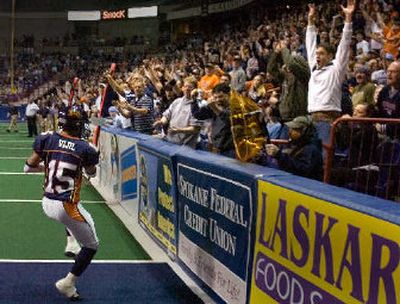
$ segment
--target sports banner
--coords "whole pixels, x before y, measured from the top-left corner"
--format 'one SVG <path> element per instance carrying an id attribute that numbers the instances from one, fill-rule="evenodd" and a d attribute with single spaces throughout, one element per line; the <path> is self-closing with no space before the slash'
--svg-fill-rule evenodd
<path id="1" fill-rule="evenodd" d="M 252 194 L 251 185 L 254 178 L 239 171 L 231 170 L 231 162 L 224 166 L 224 157 L 218 157 L 212 164 L 210 158 L 203 162 L 199 161 L 194 162 L 182 156 L 178 158 L 177 169 L 177 178 L 179 214 L 179 246 L 178 255 L 180 260 L 202 281 L 221 298 L 228 303 L 245 303 L 247 297 L 246 293 L 248 270 L 251 263 L 250 258 L 252 215 Z M 195 156 L 200 159 L 199 155 Z"/>
<path id="2" fill-rule="evenodd" d="M 172 158 L 173 153 L 176 148 L 174 145 L 164 143 L 160 140 L 153 139 L 145 142 L 140 142 L 138 146 L 139 178 L 139 221 L 144 228 L 153 236 L 167 253 L 173 258 L 176 256 L 177 236 L 176 230 L 177 224 L 177 211 L 175 195 L 176 187 L 175 176 Z"/>
<path id="3" fill-rule="evenodd" d="M 118 135 L 105 131 L 100 134 L 99 141 L 99 148 L 100 154 L 97 177 L 93 182 L 97 189 L 100 193 L 108 202 L 113 203 L 119 203 L 121 199 L 120 182 L 120 159 L 119 144 Z"/>
<path id="4" fill-rule="evenodd" d="M 132 216 L 137 216 L 138 192 L 137 160 L 137 139 L 124 136 L 118 136 L 119 140 L 121 171 L 121 204 L 126 211 Z"/>
<path id="5" fill-rule="evenodd" d="M 258 184 L 258 207 L 250 303 L 312 304 L 316 303 L 327 304 L 344 303 L 348 304 L 357 303 L 400 303 L 400 226 L 355 210 L 260 180 Z"/>

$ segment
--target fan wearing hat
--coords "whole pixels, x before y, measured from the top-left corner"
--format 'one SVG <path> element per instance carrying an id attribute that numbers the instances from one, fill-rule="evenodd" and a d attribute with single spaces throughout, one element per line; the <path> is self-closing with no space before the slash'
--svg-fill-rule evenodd
<path id="1" fill-rule="evenodd" d="M 356 105 L 365 103 L 368 104 L 373 104 L 374 102 L 375 85 L 370 81 L 370 74 L 369 70 L 365 67 L 359 67 L 354 70 L 355 79 L 357 84 L 352 91 L 352 99 L 353 109 Z"/>
<path id="2" fill-rule="evenodd" d="M 111 125 L 112 127 L 119 128 L 123 128 L 123 120 L 121 115 L 118 110 L 115 106 L 112 106 L 108 108 L 108 112 L 112 120 Z"/>
<path id="3" fill-rule="evenodd" d="M 216 70 L 215 66 L 209 63 L 205 65 L 205 75 L 203 75 L 198 83 L 197 87 L 205 92 L 206 97 L 207 99 L 210 95 L 212 90 L 220 81 L 220 79 L 215 70 Z"/>
<path id="4" fill-rule="evenodd" d="M 320 140 L 316 137 L 316 131 L 311 119 L 306 116 L 299 116 L 292 121 L 287 123 L 286 124 L 289 129 L 289 145 L 286 149 L 281 149 L 277 146 L 273 144 L 266 144 L 266 153 L 277 160 L 279 169 L 298 175 L 312 179 L 321 180 L 323 175 L 322 145 Z"/>

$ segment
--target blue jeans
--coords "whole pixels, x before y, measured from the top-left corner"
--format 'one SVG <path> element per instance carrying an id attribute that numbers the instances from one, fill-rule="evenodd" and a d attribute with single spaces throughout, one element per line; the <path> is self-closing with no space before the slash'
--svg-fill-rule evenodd
<path id="1" fill-rule="evenodd" d="M 331 123 L 327 121 L 319 121 L 314 124 L 316 128 L 318 138 L 322 141 L 323 144 L 328 145 L 330 140 Z"/>

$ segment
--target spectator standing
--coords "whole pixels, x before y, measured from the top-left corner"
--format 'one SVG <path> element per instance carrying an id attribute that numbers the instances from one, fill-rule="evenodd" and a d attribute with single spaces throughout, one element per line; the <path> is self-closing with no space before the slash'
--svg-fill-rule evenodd
<path id="1" fill-rule="evenodd" d="M 231 86 L 232 90 L 234 90 L 240 93 L 244 91 L 246 82 L 246 74 L 241 65 L 241 60 L 240 56 L 235 56 L 233 60 L 232 69 L 233 70 L 229 73 L 231 77 Z"/>
<path id="2" fill-rule="evenodd" d="M 395 61 L 388 66 L 387 73 L 387 85 L 383 87 L 378 96 L 377 103 L 378 113 L 378 117 L 387 118 L 400 118 L 400 61 Z M 389 137 L 393 137 L 400 138 L 400 128 L 393 126 L 387 126 L 387 128 L 382 126 L 379 128 L 382 133 L 386 133 Z"/>
<path id="3" fill-rule="evenodd" d="M 386 25 L 383 29 L 383 49 L 385 53 L 388 53 L 392 55 L 396 60 L 399 53 L 400 41 L 400 16 L 396 16 L 392 18 L 392 22 L 390 25 Z"/>
<path id="4" fill-rule="evenodd" d="M 211 98 L 207 102 L 207 106 L 200 108 L 197 102 L 192 102 L 192 113 L 195 118 L 201 120 L 211 119 L 211 139 L 213 148 L 212 149 L 213 152 L 221 154 L 225 156 L 235 158 L 235 152 L 231 128 L 231 123 L 230 116 L 231 114 L 229 102 L 230 87 L 224 84 L 219 84 L 213 89 Z"/>
<path id="5" fill-rule="evenodd" d="M 192 102 L 191 93 L 195 88 L 196 84 L 195 79 L 189 79 L 184 80 L 182 89 L 184 96 L 176 99 L 175 99 L 165 112 L 163 114 L 162 118 L 154 124 L 154 128 L 160 125 L 164 126 L 168 125 L 166 140 L 172 143 L 183 145 L 187 145 L 195 149 L 197 143 L 200 129 L 200 122 L 194 118 L 191 109 Z"/>
<path id="6" fill-rule="evenodd" d="M 153 100 L 148 96 L 144 94 L 145 85 L 144 81 L 140 78 L 136 78 L 130 81 L 129 85 L 133 92 L 131 91 L 125 93 L 124 89 L 116 83 L 109 73 L 106 77 L 113 89 L 119 93 L 123 93 L 127 101 L 116 101 L 115 105 L 120 113 L 127 118 L 131 118 L 133 130 L 144 133 L 148 134 L 152 134 L 153 130 L 154 116 L 154 107 Z"/>
<path id="7" fill-rule="evenodd" d="M 306 115 L 307 113 L 307 87 L 310 76 L 306 60 L 301 55 L 291 55 L 284 42 L 282 41 L 277 44 L 274 52 L 271 56 L 268 66 L 268 71 L 272 74 L 274 78 L 279 80 L 282 84 L 282 93 L 279 99 L 279 111 L 284 122 L 292 120 L 296 117 Z"/>
<path id="8" fill-rule="evenodd" d="M 352 100 L 353 108 L 358 104 L 373 104 L 374 102 L 375 85 L 370 81 L 370 76 L 368 69 L 364 67 L 362 67 L 355 70 L 355 77 L 357 84 L 352 91 Z"/>
<path id="9" fill-rule="evenodd" d="M 369 53 L 370 47 L 369 48 L 369 43 L 365 40 L 364 33 L 360 32 L 359 31 L 356 35 L 357 42 L 356 45 L 357 54 L 361 54 L 366 55 Z"/>
<path id="10" fill-rule="evenodd" d="M 334 49 L 330 44 L 325 44 L 317 46 L 317 30 L 315 26 L 315 22 L 316 8 L 314 4 L 309 4 L 308 23 L 306 34 L 306 44 L 309 64 L 311 75 L 308 88 L 308 111 L 316 125 L 318 137 L 326 144 L 329 140 L 331 123 L 341 115 L 341 106 L 342 84 L 344 80 L 349 59 L 352 30 L 352 17 L 355 7 L 355 0 L 347 0 L 347 7 L 340 6 L 345 16 L 345 23 L 341 39 L 336 52 L 335 59 L 333 59 L 334 53 Z"/>
<path id="11" fill-rule="evenodd" d="M 31 99 L 26 107 L 25 114 L 27 120 L 28 132 L 28 137 L 32 137 L 33 135 L 37 136 L 36 116 L 39 109 L 38 105 L 32 100 Z"/>
<path id="12" fill-rule="evenodd" d="M 204 91 L 205 93 L 207 99 L 211 93 L 212 89 L 220 82 L 220 77 L 218 77 L 215 73 L 215 69 L 214 65 L 210 64 L 206 64 L 205 69 L 205 75 L 201 77 L 200 81 L 198 83 L 198 88 Z"/>
<path id="13" fill-rule="evenodd" d="M 18 132 L 18 129 L 17 122 L 19 114 L 18 115 L 18 110 L 15 106 L 11 105 L 9 107 L 8 113 L 10 117 L 10 122 L 9 126 L 7 130 L 7 132 L 12 132 L 10 131 Z"/>

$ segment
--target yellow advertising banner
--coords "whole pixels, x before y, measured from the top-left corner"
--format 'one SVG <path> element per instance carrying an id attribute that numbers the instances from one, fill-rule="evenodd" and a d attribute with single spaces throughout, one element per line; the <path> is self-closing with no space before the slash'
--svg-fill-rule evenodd
<path id="1" fill-rule="evenodd" d="M 250 303 L 313 304 L 357 303 L 380 304 L 400 304 L 400 226 L 363 213 L 263 181 L 258 181 L 258 208 L 256 226 L 256 235 L 251 288 Z"/>

